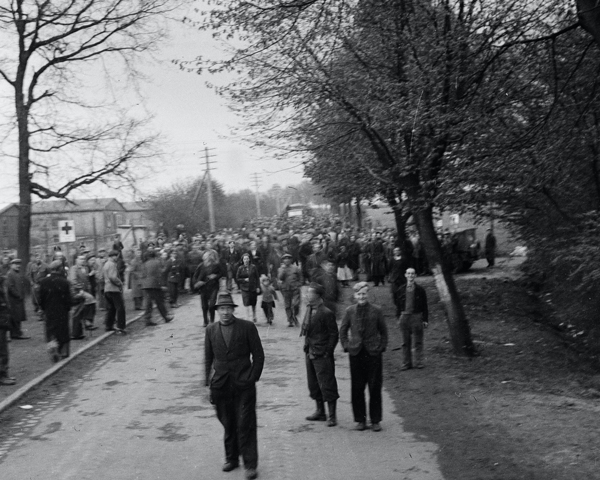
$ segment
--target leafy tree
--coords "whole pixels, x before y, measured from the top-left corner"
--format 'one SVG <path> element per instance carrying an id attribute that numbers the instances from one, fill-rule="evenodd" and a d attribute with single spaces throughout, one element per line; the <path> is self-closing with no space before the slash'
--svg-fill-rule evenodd
<path id="1" fill-rule="evenodd" d="M 121 66 L 130 74 L 129 81 L 135 81 L 136 73 L 132 63 L 136 56 L 155 47 L 162 36 L 161 21 L 172 8 L 172 0 L 146 0 L 139 2 L 124 0 L 11 0 L 0 5 L 0 36 L 3 46 L 0 63 L 0 78 L 12 91 L 14 101 L 15 143 L 18 151 L 19 205 L 19 221 L 18 226 L 19 256 L 29 258 L 30 213 L 33 194 L 41 198 L 65 198 L 75 189 L 97 182 L 131 185 L 134 177 L 129 164 L 135 159 L 147 159 L 155 153 L 154 137 L 142 131 L 145 121 L 128 117 L 115 106 L 91 94 L 99 91 L 98 78 L 89 79 L 90 70 L 109 67 L 107 76 L 121 74 Z"/>
<path id="2" fill-rule="evenodd" d="M 153 223 L 163 223 L 169 231 L 173 231 L 178 224 L 183 224 L 190 234 L 209 232 L 209 212 L 207 200 L 207 185 L 199 178 L 186 183 L 178 182 L 167 188 L 160 189 L 147 199 L 154 205 L 151 213 Z M 230 206 L 229 199 L 220 183 L 213 180 L 212 185 L 213 201 L 215 208 L 215 222 L 218 229 L 232 226 L 237 221 Z"/>
<path id="3" fill-rule="evenodd" d="M 482 119 L 511 102 L 500 95 L 502 85 L 518 71 L 505 62 L 496 67 L 513 42 L 526 40 L 532 33 L 543 34 L 550 19 L 553 25 L 566 21 L 548 3 L 533 11 L 521 2 L 411 1 L 364 0 L 358 2 L 328 1 L 287 2 L 269 1 L 254 3 L 223 2 L 211 17 L 212 26 L 225 37 L 235 37 L 237 32 L 245 42 L 222 68 L 244 69 L 248 74 L 230 87 L 219 90 L 243 106 L 256 130 L 264 132 L 264 143 L 293 151 L 287 144 L 305 140 L 308 126 L 314 121 L 314 132 L 323 126 L 318 110 L 326 105 L 336 112 L 334 116 L 341 126 L 361 133 L 370 146 L 384 176 L 395 184 L 395 190 L 405 194 L 434 271 L 440 297 L 445 305 L 453 346 L 456 352 L 469 355 L 474 353 L 468 324 L 448 265 L 444 262 L 433 224 L 432 213 L 445 166 L 470 143 L 476 141 Z"/>

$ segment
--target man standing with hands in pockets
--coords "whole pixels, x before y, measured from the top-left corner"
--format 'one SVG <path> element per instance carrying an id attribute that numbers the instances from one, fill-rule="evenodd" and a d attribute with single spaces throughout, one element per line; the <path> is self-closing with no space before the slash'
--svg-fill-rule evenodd
<path id="1" fill-rule="evenodd" d="M 240 453 L 243 459 L 247 479 L 255 479 L 258 475 L 256 470 L 258 461 L 256 405 L 256 383 L 260 378 L 264 364 L 264 352 L 257 329 L 253 322 L 239 319 L 233 315 L 235 306 L 229 293 L 220 293 L 215 306 L 219 315 L 219 321 L 208 325 L 206 329 L 205 342 L 205 363 L 206 385 L 210 387 L 211 403 L 215 405 L 217 417 L 224 427 L 225 463 L 221 470 L 228 472 L 238 468 Z"/>
<path id="2" fill-rule="evenodd" d="M 405 275 L 407 281 L 406 286 L 399 290 L 396 304 L 401 312 L 398 324 L 401 330 L 403 342 L 403 364 L 400 370 L 406 370 L 410 369 L 414 366 L 419 369 L 424 367 L 423 360 L 423 346 L 424 330 L 428 325 L 428 310 L 427 297 L 424 288 L 419 285 L 415 282 L 416 272 L 414 268 L 407 268 Z M 412 354 L 413 338 L 415 351 L 414 360 Z"/>
<path id="3" fill-rule="evenodd" d="M 367 385 L 369 390 L 369 413 L 373 431 L 378 432 L 382 430 L 380 424 L 382 417 L 382 353 L 386 350 L 388 341 L 388 332 L 382 311 L 379 307 L 370 303 L 368 298 L 369 286 L 367 282 L 359 282 L 354 287 L 356 303 L 347 308 L 340 329 L 340 340 L 345 352 L 349 353 L 351 380 L 351 399 L 354 418 L 357 423 L 355 429 L 361 431 L 366 430 L 366 406 L 364 390 Z"/>

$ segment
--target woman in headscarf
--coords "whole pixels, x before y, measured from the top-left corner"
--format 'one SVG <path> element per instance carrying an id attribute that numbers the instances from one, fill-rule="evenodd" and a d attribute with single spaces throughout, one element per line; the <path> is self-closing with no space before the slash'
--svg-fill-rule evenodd
<path id="1" fill-rule="evenodd" d="M 250 306 L 251 308 L 253 322 L 257 323 L 256 312 L 257 297 L 260 292 L 259 276 L 257 267 L 251 263 L 251 259 L 250 254 L 246 253 L 242 257 L 243 264 L 238 268 L 236 276 L 236 281 L 242 292 L 242 297 L 243 303 L 247 310 L 247 318 L 250 318 Z"/>
<path id="2" fill-rule="evenodd" d="M 202 258 L 202 262 L 198 267 L 193 277 L 193 282 L 194 288 L 200 292 L 201 303 L 205 328 L 209 323 L 213 323 L 215 318 L 215 305 L 219 289 L 220 279 L 223 275 L 222 267 L 215 251 L 210 250 L 205 252 Z"/>

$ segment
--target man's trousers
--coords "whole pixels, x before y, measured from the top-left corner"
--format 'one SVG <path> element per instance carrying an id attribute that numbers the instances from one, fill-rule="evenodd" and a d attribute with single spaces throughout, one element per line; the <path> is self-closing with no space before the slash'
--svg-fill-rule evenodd
<path id="1" fill-rule="evenodd" d="M 168 320 L 169 314 L 167 310 L 165 305 L 164 296 L 163 292 L 161 288 L 147 288 L 143 290 L 145 297 L 145 311 L 144 316 L 146 324 L 152 322 L 152 312 L 153 304 L 156 304 L 158 310 L 160 314 L 164 320 Z"/>
<path id="2" fill-rule="evenodd" d="M 372 423 L 379 423 L 382 418 L 382 355 L 372 356 L 363 348 L 356 356 L 349 356 L 351 380 L 351 397 L 354 419 L 357 422 L 366 422 L 366 414 L 365 387 L 368 386 L 369 396 L 369 415 Z"/>
<path id="3" fill-rule="evenodd" d="M 293 290 L 282 290 L 281 292 L 284 300 L 284 304 L 288 323 L 291 325 L 298 324 L 297 316 L 298 316 L 300 308 L 300 289 Z"/>
<path id="4" fill-rule="evenodd" d="M 212 390 L 211 395 L 216 408 L 217 416 L 224 428 L 225 461 L 238 465 L 241 454 L 246 469 L 256 469 L 258 462 L 256 403 L 256 386 L 245 389 L 239 389 L 231 388 L 222 390 Z"/>
<path id="5" fill-rule="evenodd" d="M 112 330 L 116 320 L 117 328 L 124 331 L 126 327 L 126 320 L 123 296 L 121 292 L 105 292 L 105 296 L 107 308 L 105 319 L 105 326 L 107 330 Z"/>
<path id="6" fill-rule="evenodd" d="M 310 397 L 315 400 L 327 402 L 339 399 L 338 388 L 335 373 L 335 365 L 333 356 L 327 355 L 311 359 L 307 353 L 306 356 L 307 378 Z"/>
<path id="7" fill-rule="evenodd" d="M 408 367 L 413 367 L 413 355 L 412 357 L 413 340 L 414 338 L 415 362 L 415 366 L 421 366 L 423 361 L 423 341 L 424 335 L 423 318 L 422 314 L 401 314 L 400 319 L 400 326 L 403 342 L 403 366 Z"/>

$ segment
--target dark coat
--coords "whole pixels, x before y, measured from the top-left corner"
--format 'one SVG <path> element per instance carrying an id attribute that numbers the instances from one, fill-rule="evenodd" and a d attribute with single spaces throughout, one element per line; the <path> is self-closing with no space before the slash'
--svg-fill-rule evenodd
<path id="1" fill-rule="evenodd" d="M 163 271 L 163 265 L 160 259 L 155 257 L 149 259 L 142 264 L 142 289 L 159 289 L 165 285 L 165 281 Z"/>
<path id="2" fill-rule="evenodd" d="M 381 309 L 377 306 L 367 303 L 366 321 L 363 326 L 361 320 L 357 315 L 358 305 L 352 305 L 346 309 L 345 314 L 340 329 L 340 340 L 344 350 L 354 356 L 358 354 L 363 347 L 372 357 L 380 354 L 386 350 L 388 341 L 388 332 L 384 317 Z"/>
<path id="3" fill-rule="evenodd" d="M 392 257 L 390 264 L 389 277 L 389 282 L 398 286 L 402 285 L 406 283 L 406 279 L 405 275 L 407 268 L 413 268 L 413 262 L 406 258 L 407 257 L 402 256 L 398 261 Z"/>
<path id="4" fill-rule="evenodd" d="M 221 258 L 224 264 L 230 268 L 234 273 L 237 272 L 237 269 L 241 263 L 242 252 L 239 247 L 235 246 L 232 253 L 229 247 L 226 248 L 222 251 Z"/>
<path id="5" fill-rule="evenodd" d="M 26 319 L 25 303 L 24 303 L 26 292 L 26 277 L 19 272 L 19 274 L 12 269 L 8 271 L 6 281 L 8 299 L 11 315 L 14 321 L 20 323 L 27 320 Z"/>
<path id="6" fill-rule="evenodd" d="M 217 322 L 209 324 L 206 329 L 205 340 L 205 383 L 215 390 L 230 388 L 244 389 L 253 387 L 260 378 L 264 364 L 264 353 L 258 330 L 252 322 L 240 319 L 234 318 L 232 335 L 229 347 L 228 348 L 221 332 L 221 324 Z"/>
<path id="7" fill-rule="evenodd" d="M 68 343 L 70 339 L 69 326 L 69 312 L 73 303 L 71 294 L 70 283 L 62 274 L 53 273 L 40 281 L 39 300 L 40 306 L 45 313 L 46 321 L 46 336 L 48 341 L 55 339 L 61 344 Z"/>
<path id="8" fill-rule="evenodd" d="M 165 265 L 164 272 L 166 282 L 171 283 L 179 283 L 181 279 L 183 262 L 178 258 L 176 260 L 168 259 Z"/>
<path id="9" fill-rule="evenodd" d="M 385 248 L 383 242 L 380 240 L 375 240 L 371 245 L 369 249 L 371 265 L 371 276 L 376 277 L 385 276 L 387 272 L 387 259 L 385 253 Z"/>
<path id="10" fill-rule="evenodd" d="M 192 284 L 196 290 L 195 286 L 197 282 L 205 282 L 202 286 L 197 289 L 201 294 L 210 296 L 212 292 L 218 291 L 220 278 L 223 276 L 222 265 L 218 263 L 211 265 L 207 265 L 201 264 L 197 269 L 192 278 Z M 217 275 L 212 279 L 208 279 L 211 274 Z"/>
<path id="11" fill-rule="evenodd" d="M 9 307 L 5 291 L 5 281 L 4 277 L 0 276 L 0 330 L 10 330 L 12 325 Z"/>
<path id="12" fill-rule="evenodd" d="M 309 319 L 310 306 L 308 306 L 305 315 L 302 326 L 302 331 L 301 335 L 305 335 L 305 352 L 312 356 L 317 357 L 332 355 L 339 339 L 339 334 L 336 322 L 335 314 L 322 303 L 316 307 L 316 312 L 313 313 L 312 318 Z"/>
<path id="13" fill-rule="evenodd" d="M 258 271 L 256 266 L 251 263 L 248 267 L 241 265 L 238 269 L 236 275 L 236 282 L 240 287 L 241 291 L 254 291 L 258 288 L 259 284 L 259 278 Z"/>
<path id="14" fill-rule="evenodd" d="M 419 313 L 423 314 L 423 322 L 428 323 L 428 311 L 427 296 L 424 288 L 419 285 L 415 283 L 414 313 Z M 405 310 L 406 300 L 406 286 L 404 286 L 398 290 L 396 298 L 396 303 L 398 307 L 401 312 Z"/>
<path id="15" fill-rule="evenodd" d="M 360 265 L 360 260 L 361 248 L 359 244 L 355 241 L 348 244 L 347 248 L 348 254 L 348 261 L 347 266 L 352 270 L 358 270 Z"/>

